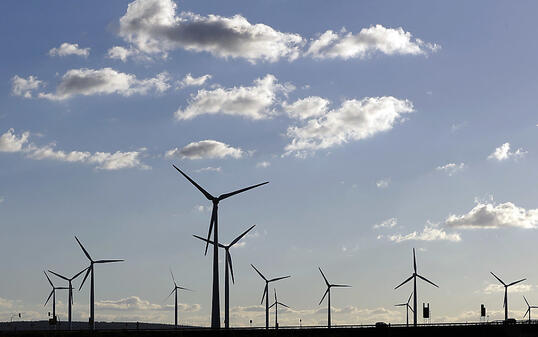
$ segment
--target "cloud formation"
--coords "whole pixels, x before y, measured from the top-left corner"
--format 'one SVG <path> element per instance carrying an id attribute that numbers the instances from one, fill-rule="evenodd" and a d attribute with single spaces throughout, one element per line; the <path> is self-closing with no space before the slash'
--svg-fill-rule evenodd
<path id="1" fill-rule="evenodd" d="M 424 230 L 421 232 L 414 231 L 414 232 L 404 235 L 400 234 L 390 235 L 385 236 L 389 240 L 398 243 L 411 240 L 418 241 L 446 241 L 457 242 L 461 241 L 460 234 L 456 233 L 448 233 L 443 229 L 438 228 L 435 226 L 425 226 Z M 380 235 L 379 234 L 378 239 L 382 239 L 384 236 Z"/>
<path id="2" fill-rule="evenodd" d="M 354 58 L 362 59 L 376 53 L 382 53 L 388 55 L 427 55 L 428 53 L 437 51 L 440 47 L 439 45 L 425 42 L 417 38 L 413 39 L 412 34 L 403 30 L 403 28 L 387 28 L 378 24 L 367 28 L 363 28 L 360 32 L 355 34 L 342 30 L 340 33 L 329 30 L 310 42 L 309 47 L 305 55 L 320 59 L 333 58 L 347 59 Z"/>
<path id="3" fill-rule="evenodd" d="M 384 228 L 392 228 L 396 226 L 397 224 L 397 218 L 390 218 L 378 224 L 376 224 L 372 227 L 375 229 Z"/>
<path id="4" fill-rule="evenodd" d="M 37 77 L 31 75 L 25 79 L 16 75 L 11 78 L 12 86 L 12 94 L 16 96 L 21 96 L 25 98 L 32 98 L 32 92 L 38 89 L 43 83 L 43 82 L 37 79 Z"/>
<path id="5" fill-rule="evenodd" d="M 538 209 L 531 209 L 527 210 L 521 207 L 518 207 L 511 202 L 507 202 L 499 204 L 478 202 L 468 213 L 460 215 L 450 214 L 445 221 L 445 225 L 453 227 L 472 229 L 491 229 L 507 227 L 515 227 L 529 229 L 538 227 Z"/>
<path id="6" fill-rule="evenodd" d="M 483 289 L 483 293 L 486 294 L 500 293 L 504 292 L 504 288 L 505 287 L 500 284 L 496 283 L 490 283 Z M 532 291 L 533 286 L 528 284 L 517 284 L 511 287 L 510 288 L 510 292 L 513 293 L 526 293 Z"/>
<path id="7" fill-rule="evenodd" d="M 388 95 L 383 97 L 367 97 L 360 100 L 353 99 L 344 101 L 340 108 L 328 111 L 322 117 L 309 119 L 300 126 L 290 126 L 287 130 L 287 135 L 292 141 L 285 147 L 286 155 L 294 153 L 299 157 L 304 157 L 310 152 L 322 149 L 326 149 L 352 141 L 355 141 L 371 137 L 381 132 L 387 131 L 393 128 L 395 124 L 403 120 L 403 114 L 413 112 L 413 104 L 407 100 L 401 100 Z"/>
<path id="8" fill-rule="evenodd" d="M 457 163 L 448 163 L 448 164 L 441 166 L 439 166 L 435 169 L 438 171 L 442 171 L 446 173 L 450 176 L 452 176 L 457 173 L 461 171 L 465 168 L 465 164 L 463 163 L 455 164 Z"/>
<path id="9" fill-rule="evenodd" d="M 189 72 L 179 83 L 179 88 L 182 88 L 192 86 L 201 86 L 208 80 L 212 78 L 213 77 L 209 74 L 204 75 L 199 77 L 193 77 Z"/>
<path id="10" fill-rule="evenodd" d="M 192 142 L 180 149 L 176 148 L 170 150 L 165 153 L 165 157 L 170 158 L 178 157 L 182 159 L 189 159 L 193 160 L 200 159 L 219 159 L 227 157 L 231 157 L 235 159 L 239 159 L 244 155 L 244 151 L 240 148 L 236 148 L 221 142 L 213 140 L 205 140 L 197 142 Z"/>
<path id="11" fill-rule="evenodd" d="M 291 104 L 284 102 L 283 105 L 284 110 L 286 111 L 291 118 L 303 120 L 315 117 L 319 117 L 323 115 L 328 111 L 328 107 L 330 102 L 326 99 L 319 97 L 315 96 L 311 96 L 298 100 Z"/>
<path id="12" fill-rule="evenodd" d="M 88 56 L 90 52 L 90 48 L 79 48 L 79 45 L 75 43 L 75 44 L 65 42 L 60 45 L 60 47 L 56 47 L 49 50 L 49 55 L 52 56 L 58 56 L 62 57 L 70 55 L 73 55 L 86 57 Z"/>
<path id="13" fill-rule="evenodd" d="M 156 304 L 152 303 L 147 300 L 144 300 L 137 296 L 132 296 L 124 298 L 117 300 L 102 300 L 95 303 L 96 307 L 103 310 L 133 311 L 159 311 L 163 310 L 168 311 L 174 310 L 174 306 L 170 305 L 166 305 Z M 178 310 L 184 312 L 196 312 L 200 310 L 200 304 L 188 304 L 178 303 Z"/>
<path id="14" fill-rule="evenodd" d="M 57 87 L 55 93 L 40 93 L 38 97 L 53 100 L 65 100 L 77 95 L 82 95 L 86 96 L 95 95 L 118 94 L 124 96 L 130 96 L 134 94 L 144 95 L 151 91 L 161 93 L 170 88 L 168 73 L 164 72 L 159 74 L 155 77 L 141 80 L 137 79 L 135 75 L 123 73 L 117 71 L 111 68 L 93 69 L 81 68 L 83 69 L 72 69 L 68 71 L 63 75 L 60 83 Z"/>
<path id="15" fill-rule="evenodd" d="M 390 183 L 391 179 L 389 178 L 385 178 L 377 181 L 376 184 L 377 188 L 382 189 L 384 189 L 388 187 Z"/>
<path id="16" fill-rule="evenodd" d="M 512 158 L 513 159 L 518 159 L 523 157 L 528 152 L 519 147 L 516 151 L 510 151 L 510 143 L 506 142 L 499 147 L 495 149 L 495 151 L 488 156 L 488 159 L 493 159 L 499 161 L 504 161 Z"/>
<path id="17" fill-rule="evenodd" d="M 30 133 L 26 131 L 18 136 L 14 133 L 14 129 L 11 128 L 6 132 L 0 136 L 0 152 L 18 152 L 22 151 L 24 144 L 27 143 Z"/>

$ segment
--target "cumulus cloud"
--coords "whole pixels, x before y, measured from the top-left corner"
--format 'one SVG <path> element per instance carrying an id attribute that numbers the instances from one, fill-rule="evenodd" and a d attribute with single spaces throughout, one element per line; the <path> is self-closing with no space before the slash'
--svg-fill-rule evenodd
<path id="1" fill-rule="evenodd" d="M 280 32 L 265 24 L 251 24 L 247 19 L 240 15 L 235 15 L 231 17 L 224 17 L 217 15 L 204 16 L 189 12 L 183 12 L 176 14 L 177 5 L 171 0 L 135 0 L 129 4 L 126 13 L 119 21 L 119 35 L 127 42 L 133 45 L 142 52 L 148 54 L 160 54 L 165 56 L 170 50 L 183 49 L 198 52 L 208 52 L 215 56 L 225 58 L 243 58 L 253 63 L 259 60 L 271 62 L 275 62 L 282 58 L 286 58 L 292 60 L 298 57 L 303 40 L 300 35 Z"/>
<path id="2" fill-rule="evenodd" d="M 391 179 L 389 178 L 383 178 L 385 179 L 381 179 L 377 181 L 376 180 L 376 184 L 377 188 L 382 189 L 384 189 L 388 187 L 390 183 Z"/>
<path id="3" fill-rule="evenodd" d="M 209 74 L 204 75 L 199 77 L 193 77 L 189 72 L 178 84 L 179 88 L 182 88 L 190 86 L 202 86 L 208 80 L 212 78 L 213 77 Z"/>
<path id="4" fill-rule="evenodd" d="M 503 293 L 504 291 L 504 286 L 498 283 L 490 283 L 483 289 L 483 293 L 486 294 Z M 528 284 L 517 284 L 515 285 L 510 287 L 510 292 L 513 293 L 524 293 L 529 292 L 533 290 L 533 286 Z"/>
<path id="5" fill-rule="evenodd" d="M 420 232 L 415 231 L 411 233 L 403 235 L 402 234 L 388 235 L 385 237 L 390 241 L 398 243 L 411 240 L 420 241 L 446 241 L 457 242 L 461 241 L 460 234 L 456 233 L 448 233 L 443 229 L 438 228 L 435 226 L 425 226 L 424 231 Z M 380 235 L 377 239 L 381 239 L 385 236 Z"/>
<path id="6" fill-rule="evenodd" d="M 417 38 L 413 38 L 411 33 L 403 30 L 403 28 L 387 28 L 379 24 L 368 28 L 364 28 L 358 33 L 354 34 L 343 30 L 340 33 L 329 30 L 310 42 L 309 47 L 305 55 L 320 59 L 333 58 L 349 59 L 352 58 L 364 58 L 375 53 L 382 53 L 388 55 L 427 55 L 428 53 L 437 51 L 440 47 L 439 45 L 425 42 Z"/>
<path id="7" fill-rule="evenodd" d="M 512 158 L 515 159 L 522 158 L 528 152 L 519 147 L 516 151 L 510 151 L 510 143 L 506 142 L 499 147 L 495 149 L 495 151 L 488 156 L 488 159 L 493 159 L 498 161 L 502 161 L 507 160 Z"/>
<path id="8" fill-rule="evenodd" d="M 465 164 L 463 163 L 455 164 L 457 163 L 448 163 L 448 164 L 441 166 L 439 166 L 435 169 L 438 171 L 442 171 L 446 173 L 450 176 L 452 176 L 457 173 L 461 171 L 465 168 Z"/>
<path id="9" fill-rule="evenodd" d="M 65 42 L 60 45 L 60 47 L 56 47 L 49 50 L 49 55 L 52 56 L 59 56 L 61 57 L 70 55 L 74 55 L 86 57 L 88 56 L 90 52 L 90 48 L 79 48 L 79 45 L 75 43 L 75 44 Z"/>
<path id="10" fill-rule="evenodd" d="M 38 89 L 43 83 L 43 82 L 37 79 L 37 77 L 31 75 L 25 79 L 16 75 L 11 79 L 12 85 L 12 94 L 16 96 L 21 96 L 25 98 L 32 98 L 32 92 Z"/>
<path id="11" fill-rule="evenodd" d="M 538 209 L 531 209 L 527 210 L 521 207 L 518 207 L 511 202 L 507 202 L 499 204 L 495 204 L 492 202 L 486 203 L 477 201 L 476 205 L 468 213 L 460 215 L 450 214 L 445 221 L 445 225 L 453 227 L 472 229 L 490 229 L 508 227 L 516 227 L 528 229 L 536 228 L 538 225 Z"/>
<path id="12" fill-rule="evenodd" d="M 95 304 L 96 307 L 103 310 L 133 311 L 174 310 L 174 306 L 170 305 L 166 305 L 156 304 L 152 303 L 147 300 L 143 300 L 137 296 L 129 296 L 131 297 L 124 298 L 117 300 L 105 300 L 97 301 Z M 200 310 L 200 304 L 188 304 L 178 303 L 178 310 L 185 312 L 196 312 Z"/>
<path id="13" fill-rule="evenodd" d="M 275 76 L 269 74 L 264 77 L 256 79 L 252 86 L 242 86 L 230 88 L 219 88 L 212 90 L 199 90 L 196 94 L 191 96 L 185 109 L 178 109 L 175 113 L 175 117 L 179 120 L 186 120 L 194 118 L 204 114 L 220 114 L 236 116 L 240 116 L 254 120 L 265 119 L 271 117 L 273 113 L 270 108 L 276 101 L 278 93 L 286 93 L 293 89 L 288 85 L 279 84 Z"/>
<path id="14" fill-rule="evenodd" d="M 165 153 L 165 157 L 170 158 L 179 157 L 183 159 L 189 159 L 193 160 L 198 159 L 219 159 L 227 157 L 231 157 L 237 159 L 241 158 L 245 153 L 242 149 L 233 147 L 221 142 L 213 140 L 204 140 L 197 142 L 192 142 L 180 149 L 176 148 L 170 150 Z"/>
<path id="15" fill-rule="evenodd" d="M 117 59 L 123 61 L 121 62 L 126 62 L 129 57 L 140 54 L 137 50 L 130 48 L 128 49 L 121 46 L 114 46 L 107 51 L 107 57 L 111 59 Z"/>
<path id="16" fill-rule="evenodd" d="M 292 141 L 285 147 L 286 155 L 293 153 L 300 157 L 304 157 L 310 152 L 322 149 L 327 149 L 345 143 L 371 137 L 379 133 L 392 129 L 396 123 L 403 121 L 405 113 L 413 112 L 413 104 L 407 100 L 402 100 L 389 96 L 383 97 L 367 97 L 360 100 L 353 99 L 344 101 L 340 108 L 328 111 L 322 117 L 309 119 L 302 126 L 290 126 L 287 130 L 287 135 Z"/>
<path id="17" fill-rule="evenodd" d="M 204 172 L 221 172 L 221 167 L 214 167 L 208 166 L 210 167 L 206 167 L 195 170 L 195 172 L 199 172 L 197 173 Z"/>
<path id="18" fill-rule="evenodd" d="M 396 226 L 397 224 L 397 218 L 390 218 L 378 224 L 376 224 L 372 227 L 375 229 L 384 228 L 392 228 Z"/>
<path id="19" fill-rule="evenodd" d="M 27 144 L 30 134 L 29 132 L 23 132 L 19 137 L 15 134 L 13 129 L 9 129 L 8 131 L 0 136 L 0 152 L 18 152 L 25 153 L 27 158 L 38 160 L 55 160 L 65 162 L 75 162 L 95 165 L 97 169 L 110 170 L 115 170 L 127 168 L 134 168 L 147 169 L 150 167 L 140 162 L 144 151 L 143 149 L 137 151 L 125 152 L 117 151 L 113 153 L 103 152 L 97 152 L 93 153 L 82 151 L 73 151 L 67 152 L 60 150 L 56 150 L 54 143 L 42 146 L 38 146 L 31 143 Z"/>
<path id="20" fill-rule="evenodd" d="M 328 106 L 330 102 L 326 99 L 319 97 L 315 96 L 311 96 L 298 100 L 291 104 L 284 102 L 283 105 L 284 110 L 286 111 L 291 118 L 298 119 L 302 120 L 307 119 L 314 117 L 319 117 L 325 114 L 328 110 Z"/>
<path id="21" fill-rule="evenodd" d="M 39 97 L 51 100 L 64 100 L 77 95 L 81 95 L 88 96 L 93 95 L 116 94 L 124 96 L 130 96 L 134 94 L 139 94 L 144 95 L 151 91 L 161 93 L 170 88 L 168 73 L 164 72 L 159 74 L 155 77 L 141 80 L 137 79 L 135 75 L 123 73 L 117 71 L 111 68 L 93 69 L 81 68 L 83 69 L 72 69 L 68 71 L 63 75 L 60 83 L 57 87 L 55 93 L 40 93 Z"/>

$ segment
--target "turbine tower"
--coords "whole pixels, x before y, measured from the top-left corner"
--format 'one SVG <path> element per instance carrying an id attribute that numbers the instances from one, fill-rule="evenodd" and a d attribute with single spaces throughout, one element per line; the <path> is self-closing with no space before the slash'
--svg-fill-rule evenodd
<path id="1" fill-rule="evenodd" d="M 95 330 L 94 301 L 95 297 L 94 296 L 94 264 L 102 264 L 106 263 L 121 262 L 125 260 L 120 259 L 98 260 L 93 260 L 88 252 L 81 243 L 75 235 L 75 238 L 78 243 L 86 256 L 90 262 L 90 264 L 88 268 L 84 278 L 79 288 L 79 292 L 83 286 L 89 274 L 91 274 L 90 287 L 90 313 L 89 324 L 90 330 Z"/>
<path id="2" fill-rule="evenodd" d="M 52 288 L 52 290 L 47 299 L 44 305 L 45 307 L 52 296 L 53 300 L 52 301 L 53 311 L 53 319 L 55 323 L 56 321 L 56 298 L 55 294 L 56 290 L 60 290 L 69 289 L 65 287 L 55 287 L 45 271 L 44 272 L 44 273 L 48 281 Z"/>
<path id="3" fill-rule="evenodd" d="M 178 290 L 182 290 L 193 291 L 191 290 L 177 285 L 173 274 L 171 269 L 170 271 L 170 275 L 171 274 L 174 285 L 174 287 L 170 294 L 168 295 L 166 299 L 168 299 L 174 292 L 175 294 L 175 313 L 174 317 L 175 321 L 175 327 L 177 330 L 178 326 Z"/>
<path id="4" fill-rule="evenodd" d="M 321 304 L 325 297 L 326 296 L 328 295 L 328 302 L 327 300 L 328 306 L 328 328 L 331 328 L 331 319 L 330 294 L 330 289 L 333 287 L 351 287 L 350 285 L 346 285 L 330 284 L 322 271 L 320 267 L 318 267 L 325 282 L 327 287 L 327 289 L 323 296 L 318 305 L 322 305 Z"/>
<path id="5" fill-rule="evenodd" d="M 232 196 L 268 183 L 266 182 L 251 186 L 228 193 L 222 194 L 218 197 L 215 197 L 209 193 L 177 167 L 174 164 L 173 167 L 198 189 L 208 200 L 212 202 L 213 206 L 207 240 L 210 240 L 212 228 L 213 230 L 213 240 L 218 243 L 218 206 L 219 202 Z M 220 303 L 219 288 L 218 265 L 218 245 L 214 245 L 213 256 L 213 275 L 212 298 L 212 303 L 211 326 L 214 329 L 220 329 Z M 205 253 L 206 255 L 209 243 L 206 243 Z"/>
<path id="6" fill-rule="evenodd" d="M 274 289 L 274 293 L 275 301 L 269 308 L 275 307 L 275 329 L 278 329 L 279 325 L 278 324 L 278 305 L 284 306 L 284 307 L 288 308 L 290 307 L 278 301 L 276 291 L 276 289 Z"/>
<path id="7" fill-rule="evenodd" d="M 413 265 L 414 271 L 412 275 L 407 279 L 395 288 L 396 289 L 403 285 L 412 279 L 413 279 L 414 286 L 413 291 L 413 326 L 416 327 L 417 325 L 417 289 L 416 285 L 417 277 L 425 281 L 438 288 L 439 288 L 436 284 L 430 281 L 417 273 L 416 259 L 415 254 L 415 250 L 413 247 Z"/>
<path id="8" fill-rule="evenodd" d="M 266 316 L 266 329 L 269 329 L 269 312 L 268 287 L 269 283 L 284 279 L 291 277 L 290 275 L 271 279 L 267 279 L 255 266 L 251 264 L 251 265 L 254 269 L 262 278 L 265 282 L 264 292 L 262 296 L 261 304 L 263 304 L 264 298 L 265 296 Z"/>
<path id="9" fill-rule="evenodd" d="M 529 325 L 531 322 L 531 309 L 534 308 L 538 308 L 538 306 L 532 306 L 530 305 L 524 295 L 523 297 L 528 307 L 528 308 L 523 317 L 524 319 L 528 312 L 529 317 L 528 319 Z"/>
<path id="10" fill-rule="evenodd" d="M 508 287 L 509 287 L 516 284 L 526 280 L 526 278 L 513 282 L 509 284 L 504 283 L 501 279 L 494 274 L 495 273 L 489 272 L 504 286 L 505 290 L 504 295 L 504 299 L 503 306 L 505 310 L 505 320 L 509 319 L 508 318 L 508 302 L 507 293 Z"/>
<path id="11" fill-rule="evenodd" d="M 225 328 L 228 329 L 230 324 L 229 307 L 229 275 L 231 271 L 232 283 L 234 283 L 234 276 L 233 271 L 231 254 L 229 253 L 229 249 L 235 244 L 239 241 L 251 230 L 256 226 L 254 225 L 247 230 L 239 236 L 232 241 L 229 245 L 218 244 L 219 247 L 225 249 L 225 255 L 226 253 L 225 260 Z M 195 237 L 207 243 L 214 244 L 214 242 L 201 237 L 196 235 L 192 235 Z"/>
<path id="12" fill-rule="evenodd" d="M 395 306 L 405 306 L 406 308 L 406 326 L 409 327 L 409 318 L 408 311 L 411 310 L 412 312 L 414 311 L 409 304 L 410 301 L 413 294 L 413 292 L 412 292 L 409 297 L 407 302 L 405 303 L 396 304 Z"/>
<path id="13" fill-rule="evenodd" d="M 88 269 L 89 268 L 86 268 L 81 271 L 72 277 L 70 278 L 61 275 L 50 270 L 48 270 L 48 271 L 56 276 L 65 280 L 68 281 L 68 288 L 69 292 L 68 299 L 68 312 L 69 330 L 73 329 L 72 328 L 72 305 L 74 300 L 73 299 L 73 292 L 72 281 Z"/>

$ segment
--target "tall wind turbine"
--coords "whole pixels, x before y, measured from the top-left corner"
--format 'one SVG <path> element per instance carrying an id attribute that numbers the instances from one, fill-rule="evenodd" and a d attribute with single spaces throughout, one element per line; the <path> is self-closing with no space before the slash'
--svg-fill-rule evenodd
<path id="1" fill-rule="evenodd" d="M 90 287 L 90 317 L 89 322 L 90 330 L 95 330 L 94 301 L 94 264 L 101 264 L 106 263 L 121 262 L 125 260 L 120 259 L 98 260 L 93 260 L 88 252 L 81 243 L 75 235 L 75 238 L 78 243 L 86 256 L 90 262 L 90 266 L 88 267 L 84 278 L 79 288 L 79 291 L 84 284 L 89 274 L 91 274 Z"/>
<path id="2" fill-rule="evenodd" d="M 215 197 L 209 193 L 177 167 L 174 165 L 172 166 L 179 172 L 205 196 L 208 200 L 212 202 L 213 206 L 207 240 L 210 240 L 212 228 L 213 230 L 213 241 L 218 243 L 218 207 L 219 202 L 234 195 L 241 193 L 254 188 L 269 183 L 265 182 L 228 193 L 222 194 L 218 197 Z M 211 327 L 214 329 L 220 329 L 220 303 L 219 288 L 218 265 L 218 245 L 214 245 L 213 256 L 213 275 L 212 298 L 212 304 Z M 205 254 L 207 253 L 209 243 L 206 243 Z"/>
<path id="3" fill-rule="evenodd" d="M 405 306 L 406 308 L 406 326 L 409 327 L 409 318 L 408 311 L 411 310 L 412 312 L 414 311 L 409 304 L 410 301 L 413 294 L 412 292 L 409 297 L 407 302 L 405 303 L 396 304 L 395 306 Z"/>
<path id="4" fill-rule="evenodd" d="M 230 324 L 229 313 L 229 275 L 231 271 L 232 283 L 234 283 L 234 276 L 233 271 L 231 254 L 229 253 L 229 249 L 235 244 L 239 241 L 251 230 L 256 226 L 254 225 L 236 238 L 228 245 L 218 244 L 219 247 L 225 249 L 225 255 L 226 253 L 225 262 L 225 328 L 228 329 Z M 207 243 L 214 244 L 214 242 L 201 237 L 196 235 L 192 235 L 195 237 Z"/>
<path id="5" fill-rule="evenodd" d="M 413 247 L 413 265 L 414 271 L 412 275 L 407 279 L 395 288 L 396 289 L 403 285 L 412 279 L 413 279 L 414 284 L 413 293 L 413 324 L 416 328 L 417 324 L 417 290 L 416 283 L 417 277 L 429 283 L 438 288 L 438 286 L 424 277 L 418 274 L 417 275 L 417 270 L 415 253 L 415 249 Z"/>
<path id="6" fill-rule="evenodd" d="M 526 278 L 513 282 L 509 284 L 504 283 L 501 279 L 494 274 L 495 273 L 489 272 L 504 286 L 505 290 L 504 295 L 504 299 L 503 306 L 505 310 L 505 320 L 509 319 L 508 318 L 508 300 L 507 293 L 508 287 L 509 287 L 516 284 L 526 280 Z"/>
<path id="7" fill-rule="evenodd" d="M 178 290 L 184 290 L 191 291 L 191 290 L 177 285 L 173 274 L 171 270 L 170 269 L 170 274 L 171 274 L 174 285 L 174 287 L 170 294 L 168 295 L 166 299 L 168 299 L 174 292 L 175 294 L 175 313 L 174 317 L 175 321 L 175 327 L 177 330 L 178 326 Z"/>
<path id="8" fill-rule="evenodd" d="M 52 290 L 47 299 L 44 305 L 45 307 L 52 296 L 53 300 L 52 301 L 53 311 L 53 320 L 56 321 L 56 297 L 55 295 L 57 290 L 69 289 L 66 287 L 55 287 L 45 271 L 44 272 L 44 273 L 48 281 L 52 288 Z"/>
<path id="9" fill-rule="evenodd" d="M 534 308 L 538 308 L 538 306 L 531 306 L 525 297 L 524 295 L 523 297 L 528 307 L 528 308 L 523 317 L 524 319 L 528 312 L 529 317 L 528 319 L 529 325 L 531 322 L 531 309 Z"/>
<path id="10" fill-rule="evenodd" d="M 251 265 L 262 278 L 265 282 L 264 292 L 262 296 L 261 304 L 263 304 L 264 298 L 265 296 L 266 316 L 266 329 L 270 328 L 269 327 L 269 312 L 268 287 L 269 283 L 284 279 L 291 277 L 290 275 L 271 279 L 267 279 L 255 266 L 251 264 Z"/>
<path id="11" fill-rule="evenodd" d="M 330 284 L 322 271 L 320 267 L 318 267 L 325 282 L 327 287 L 327 289 L 323 296 L 318 305 L 322 305 L 321 304 L 325 297 L 326 296 L 328 295 L 328 302 L 327 300 L 328 306 L 328 328 L 331 328 L 331 306 L 330 297 L 331 299 L 330 289 L 333 287 L 350 287 L 352 286 L 348 285 Z"/>
<path id="12" fill-rule="evenodd" d="M 68 287 L 69 291 L 68 300 L 68 314 L 69 328 L 71 331 L 72 327 L 72 312 L 73 296 L 73 292 L 72 281 L 88 269 L 89 268 L 86 268 L 81 271 L 70 278 L 63 276 L 50 270 L 48 271 L 51 273 L 57 276 L 58 277 L 68 281 Z"/>
<path id="13" fill-rule="evenodd" d="M 284 306 L 284 307 L 288 308 L 290 307 L 278 301 L 276 291 L 276 289 L 274 289 L 274 293 L 275 301 L 269 308 L 275 307 L 275 329 L 278 329 L 278 305 Z"/>

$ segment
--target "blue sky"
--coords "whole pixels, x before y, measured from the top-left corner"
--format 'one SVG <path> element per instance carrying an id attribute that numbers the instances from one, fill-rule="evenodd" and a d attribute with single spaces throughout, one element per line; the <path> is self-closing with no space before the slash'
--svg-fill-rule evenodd
<path id="1" fill-rule="evenodd" d="M 527 1 L 514 6 L 501 2 L 378 2 L 274 1 L 135 1 L 77 3 L 1 2 L 3 49 L 0 88 L 0 208 L 2 268 L 7 271 L 0 281 L 0 318 L 7 321 L 11 312 L 23 311 L 28 319 L 44 318 L 49 309 L 42 306 L 49 289 L 42 272 L 43 268 L 73 275 L 87 263 L 72 236 L 77 235 L 96 258 L 126 258 L 126 263 L 96 269 L 97 319 L 173 322 L 172 301 L 162 301 L 171 288 L 170 267 L 182 284 L 197 291 L 181 295 L 180 321 L 209 325 L 211 260 L 191 234 L 206 234 L 210 214 L 206 200 L 170 166 L 176 163 L 214 195 L 267 180 L 270 184 L 222 202 L 219 215 L 221 239 L 229 241 L 253 224 L 258 225 L 241 246 L 232 250 L 237 283 L 231 288 L 232 325 L 263 324 L 259 301 L 264 284 L 248 264 L 253 263 L 268 275 L 293 275 L 277 285 L 280 300 L 293 308 L 281 314 L 280 324 L 325 323 L 324 305 L 317 305 L 324 291 L 319 265 L 331 281 L 354 285 L 333 294 L 334 323 L 402 322 L 406 312 L 392 306 L 407 299 L 411 287 L 391 290 L 411 273 L 411 248 L 417 248 L 419 271 L 441 286 L 439 290 L 420 284 L 418 301 L 432 304 L 433 321 L 477 321 L 480 303 L 485 303 L 491 318 L 502 318 L 502 295 L 489 271 L 509 281 L 527 276 L 528 280 L 510 294 L 510 314 L 519 319 L 526 309 L 521 294 L 538 303 L 538 273 L 526 265 L 538 256 L 533 249 L 538 224 L 536 83 L 535 2 Z M 75 295 L 75 317 L 85 320 L 88 314 L 87 287 Z"/>

